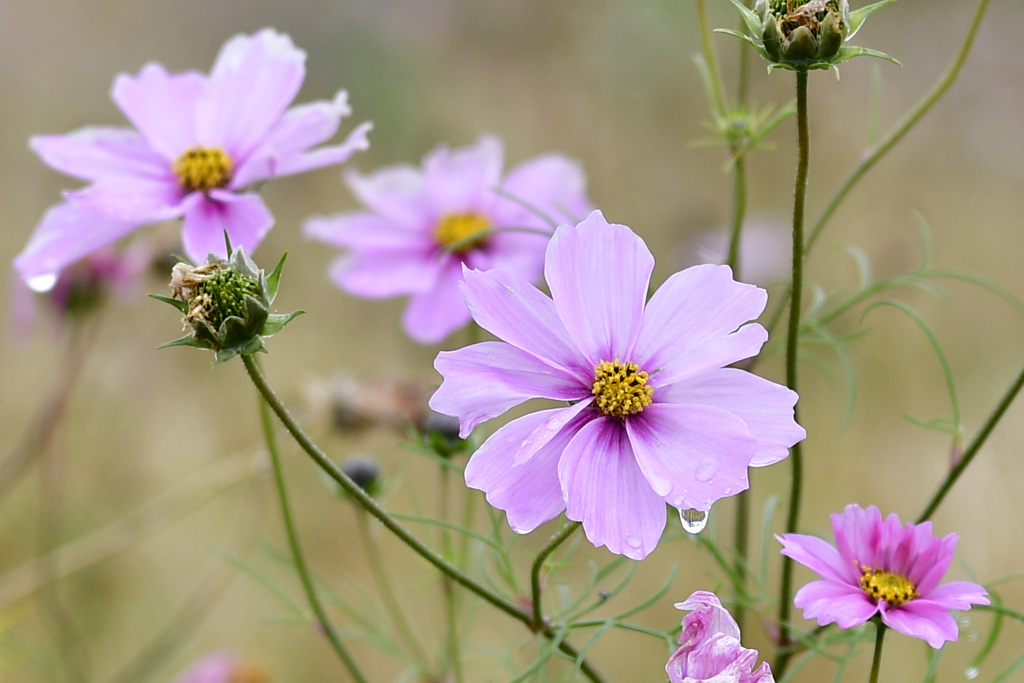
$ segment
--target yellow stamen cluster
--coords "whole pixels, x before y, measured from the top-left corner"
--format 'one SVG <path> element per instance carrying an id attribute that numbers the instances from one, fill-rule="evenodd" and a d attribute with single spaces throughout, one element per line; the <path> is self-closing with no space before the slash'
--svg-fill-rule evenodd
<path id="1" fill-rule="evenodd" d="M 198 146 L 190 148 L 174 162 L 172 169 L 179 180 L 179 184 L 188 191 L 204 191 L 224 187 L 230 182 L 234 163 L 224 150 L 218 147 L 206 148 Z"/>
<path id="2" fill-rule="evenodd" d="M 449 214 L 443 217 L 436 228 L 435 239 L 440 246 L 455 253 L 463 253 L 483 245 L 486 241 L 486 237 L 483 233 L 491 227 L 490 220 L 484 215 L 473 212 L 457 214 Z"/>
<path id="3" fill-rule="evenodd" d="M 638 413 L 652 403 L 653 389 L 646 385 L 649 378 L 648 372 L 640 371 L 636 364 L 631 362 L 624 363 L 617 360 L 613 362 L 601 361 L 594 369 L 595 378 L 592 387 L 592 394 L 595 398 L 593 404 L 603 415 L 621 419 Z"/>
<path id="4" fill-rule="evenodd" d="M 884 600 L 891 606 L 897 606 L 907 602 L 917 597 L 916 587 L 910 580 L 901 575 L 876 568 L 862 567 L 862 575 L 859 582 L 865 593 L 877 600 Z"/>

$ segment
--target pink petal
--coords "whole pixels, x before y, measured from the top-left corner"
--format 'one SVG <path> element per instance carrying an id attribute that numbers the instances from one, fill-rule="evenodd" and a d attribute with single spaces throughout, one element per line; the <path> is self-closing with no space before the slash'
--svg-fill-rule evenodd
<path id="1" fill-rule="evenodd" d="M 88 127 L 78 130 L 66 135 L 37 136 L 30 139 L 30 146 L 43 160 L 46 164 L 66 174 L 93 181 L 104 178 L 124 176 L 166 180 L 173 180 L 170 162 L 151 148 L 137 131 L 115 128 Z"/>
<path id="2" fill-rule="evenodd" d="M 230 681 L 233 672 L 238 663 L 238 657 L 231 653 L 219 652 L 204 657 L 197 661 L 187 670 L 174 679 L 174 683 L 225 683 Z"/>
<path id="3" fill-rule="evenodd" d="M 541 397 L 562 400 L 578 400 L 580 392 L 579 385 L 572 376 L 554 369 L 528 353 L 503 342 L 483 342 L 453 351 L 443 351 L 438 354 L 434 366 L 445 379 L 429 401 L 431 409 L 459 418 L 461 425 L 460 436 L 465 439 L 479 423 L 497 416 L 530 398 Z M 556 412 L 564 412 L 568 410 L 563 408 Z"/>
<path id="4" fill-rule="evenodd" d="M 649 281 L 654 264 L 653 257 L 642 240 L 626 226 L 608 223 L 599 211 L 595 211 L 576 227 L 561 226 L 555 233 L 548 248 L 545 265 L 545 275 L 556 307 L 565 327 L 592 367 L 603 361 L 630 361 L 640 325 Z"/>
<path id="5" fill-rule="evenodd" d="M 442 263 L 432 287 L 430 289 L 413 294 L 403 315 L 403 326 L 412 339 L 422 344 L 433 344 L 441 342 L 450 334 L 470 322 L 471 316 L 460 287 L 462 276 L 458 263 L 451 259 L 446 263 Z"/>
<path id="6" fill-rule="evenodd" d="M 90 211 L 75 203 L 65 202 L 49 208 L 36 228 L 26 246 L 14 261 L 14 266 L 26 282 L 57 274 L 69 265 L 126 235 L 138 227 L 136 222 L 118 220 L 108 216 Z"/>
<path id="7" fill-rule="evenodd" d="M 184 210 L 183 201 L 187 196 L 174 179 L 159 180 L 140 177 L 122 177 L 107 177 L 80 190 L 64 193 L 67 199 L 92 212 L 105 214 L 115 219 L 143 223 L 157 222 L 181 216 Z"/>
<path id="8" fill-rule="evenodd" d="M 848 561 L 832 546 L 825 541 L 814 536 L 791 533 L 776 537 L 783 545 L 782 554 L 811 569 L 823 578 L 839 583 L 844 583 L 855 586 L 860 590 L 857 583 L 861 575 L 861 570 Z"/>
<path id="9" fill-rule="evenodd" d="M 372 298 L 383 298 L 431 291 L 440 275 L 440 269 L 433 259 L 411 249 L 355 252 L 338 258 L 332 263 L 329 273 L 331 280 L 340 288 L 356 296 Z"/>
<path id="10" fill-rule="evenodd" d="M 197 142 L 195 123 L 195 107 L 206 86 L 203 76 L 195 72 L 169 75 L 162 65 L 150 63 L 144 66 L 137 76 L 121 75 L 116 78 L 112 92 L 112 98 L 141 133 L 150 147 L 172 162 Z"/>
<path id="11" fill-rule="evenodd" d="M 492 136 L 483 136 L 475 146 L 453 150 L 443 146 L 430 153 L 424 161 L 425 190 L 435 211 L 440 214 L 483 210 L 492 200 L 492 190 L 500 183 L 503 158 L 502 142 L 497 138 Z"/>
<path id="12" fill-rule="evenodd" d="M 497 337 L 545 361 L 550 365 L 575 374 L 582 384 L 593 383 L 593 367 L 584 365 L 578 351 L 573 347 L 552 300 L 517 274 L 506 271 L 494 270 L 486 272 L 464 269 L 464 290 L 467 304 L 476 322 Z"/>
<path id="13" fill-rule="evenodd" d="M 793 444 L 805 438 L 806 431 L 795 422 L 793 407 L 797 399 L 797 394 L 783 386 L 771 382 L 751 373 L 724 367 L 656 390 L 658 402 L 712 406 L 731 412 L 742 419 L 758 442 L 758 450 L 749 466 L 765 466 L 785 458 Z"/>
<path id="14" fill-rule="evenodd" d="M 491 505 L 506 512 L 509 524 L 516 533 L 526 533 L 560 514 L 565 508 L 557 472 L 559 457 L 573 435 L 570 430 L 552 440 L 529 461 L 521 464 L 514 464 L 514 455 L 523 441 L 556 410 L 536 412 L 510 422 L 486 440 L 470 459 L 465 470 L 466 486 L 484 491 Z"/>
<path id="15" fill-rule="evenodd" d="M 365 176 L 353 171 L 346 172 L 344 176 L 347 183 L 360 202 L 382 216 L 391 220 L 400 226 L 414 230 L 428 236 L 433 240 L 436 216 L 436 210 L 427 203 L 424 177 L 418 169 L 407 165 L 397 165 L 384 168 Z"/>
<path id="16" fill-rule="evenodd" d="M 251 36 L 237 35 L 224 44 L 210 73 L 206 91 L 197 108 L 197 125 L 198 141 L 205 146 L 220 146 L 232 155 L 239 167 L 243 166 L 252 152 L 260 145 L 298 92 L 304 77 L 305 52 L 296 48 L 289 37 L 267 28 Z"/>
<path id="17" fill-rule="evenodd" d="M 838 550 L 842 557 L 851 564 L 855 562 L 862 566 L 875 567 L 879 566 L 880 558 L 878 557 L 881 532 L 881 512 L 873 505 L 864 510 L 855 504 L 849 504 L 842 513 L 830 515 Z"/>
<path id="18" fill-rule="evenodd" d="M 610 552 L 639 560 L 651 553 L 659 541 L 666 523 L 666 509 L 663 501 L 650 487 L 637 466 L 625 432 L 617 422 L 609 418 L 599 418 L 586 423 L 565 448 L 557 469 L 567 507 L 566 516 L 570 519 L 582 522 L 588 540 L 597 547 L 606 546 Z"/>
<path id="19" fill-rule="evenodd" d="M 882 608 L 881 613 L 882 621 L 888 626 L 901 633 L 924 640 L 933 648 L 940 649 L 946 641 L 956 641 L 958 637 L 958 628 L 956 622 L 947 609 L 922 601 L 913 600 L 895 608 Z"/>
<path id="20" fill-rule="evenodd" d="M 841 629 L 847 629 L 865 622 L 878 612 L 878 607 L 859 587 L 828 581 L 816 581 L 802 587 L 797 593 L 794 599 L 795 606 L 803 610 L 805 619 L 817 619 L 819 626 L 835 622 Z"/>
<path id="21" fill-rule="evenodd" d="M 307 220 L 303 228 L 304 236 L 324 242 L 332 246 L 356 250 L 372 250 L 376 251 L 414 249 L 436 262 L 438 249 L 435 240 L 430 236 L 397 224 L 387 218 L 376 213 L 366 212 L 352 212 L 328 216 L 315 216 Z"/>
<path id="22" fill-rule="evenodd" d="M 946 573 L 953 559 L 958 538 L 955 534 L 950 534 L 941 539 L 931 538 L 932 542 L 928 549 L 918 554 L 913 564 L 905 574 L 916 586 L 919 594 L 929 593 L 937 586 Z"/>
<path id="23" fill-rule="evenodd" d="M 203 263 L 210 252 L 226 259 L 225 230 L 229 236 L 233 247 L 242 247 L 250 253 L 257 247 L 273 224 L 273 217 L 258 194 L 239 194 L 215 190 L 210 193 L 210 197 L 197 193 L 192 196 L 185 212 L 182 240 L 186 255 L 195 263 Z"/>
<path id="24" fill-rule="evenodd" d="M 691 627 L 697 627 L 693 644 L 698 644 L 713 634 L 720 633 L 739 639 L 741 635 L 738 624 L 729 612 L 724 608 L 716 595 L 707 591 L 695 591 L 683 602 L 675 603 L 674 608 L 691 611 L 684 619 L 684 628 L 680 638 L 680 644 Z"/>
<path id="25" fill-rule="evenodd" d="M 562 155 L 550 154 L 533 159 L 518 166 L 510 172 L 501 187 L 503 193 L 513 198 L 496 201 L 492 208 L 495 221 L 501 225 L 512 226 L 533 226 L 553 229 L 556 225 L 565 223 L 576 224 L 592 209 L 585 193 L 586 181 L 581 165 L 577 162 Z M 541 217 L 531 207 L 545 214 Z"/>
<path id="26" fill-rule="evenodd" d="M 581 424 L 596 418 L 598 414 L 591 407 L 592 402 L 588 394 L 584 399 L 567 408 L 560 410 L 542 425 L 538 427 L 522 445 L 516 455 L 516 464 L 525 462 L 531 458 L 550 441 L 567 429 L 576 429 L 569 426 L 574 423 Z"/>
<path id="27" fill-rule="evenodd" d="M 735 282 L 728 266 L 700 265 L 674 274 L 656 291 L 647 304 L 633 359 L 651 374 L 657 371 L 657 385 L 667 385 L 757 354 L 767 338 L 767 332 L 758 324 L 745 324 L 757 318 L 763 310 L 767 300 L 767 292 L 752 285 Z"/>
<path id="28" fill-rule="evenodd" d="M 738 493 L 748 487 L 747 468 L 750 459 L 757 451 L 757 443 L 742 420 L 735 415 L 714 407 L 655 403 L 645 408 L 643 412 L 624 421 L 636 461 L 650 487 L 669 504 L 679 509 L 694 508 L 706 511 L 720 498 Z"/>
<path id="29" fill-rule="evenodd" d="M 939 586 L 924 594 L 913 602 L 932 604 L 945 609 L 969 610 L 974 604 L 986 605 L 990 604 L 986 590 L 981 586 L 972 582 L 962 581 L 954 581 Z"/>

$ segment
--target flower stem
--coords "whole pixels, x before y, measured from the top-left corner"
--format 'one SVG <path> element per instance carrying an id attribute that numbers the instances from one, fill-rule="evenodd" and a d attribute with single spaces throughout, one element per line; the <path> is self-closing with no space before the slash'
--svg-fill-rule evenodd
<path id="1" fill-rule="evenodd" d="M 547 546 L 540 551 L 532 565 L 531 574 L 532 605 L 534 625 L 538 628 L 544 624 L 541 600 L 542 591 L 540 577 L 544 563 L 554 550 L 566 540 L 581 526 L 581 522 L 572 522 L 566 525 L 553 536 Z"/>
<path id="2" fill-rule="evenodd" d="M 931 517 L 962 474 L 971 463 L 987 439 L 1016 397 L 1024 386 L 1024 368 L 1020 373 L 998 403 L 996 407 L 958 461 L 949 473 L 917 520 L 917 525 Z"/>
<path id="3" fill-rule="evenodd" d="M 456 589 L 456 585 L 448 575 L 442 575 L 442 589 L 445 607 L 447 630 L 445 647 L 447 664 L 444 673 L 451 670 L 455 683 L 463 683 L 458 628 L 458 611 Z M 442 466 L 440 470 L 440 491 L 439 502 L 440 510 L 439 519 L 448 520 L 449 512 L 448 505 L 450 498 L 450 471 Z M 450 529 L 442 527 L 440 531 L 443 555 L 451 562 L 457 563 L 455 556 Z"/>
<path id="4" fill-rule="evenodd" d="M 809 145 L 807 91 L 808 72 L 796 71 L 797 95 L 798 161 L 794 193 L 792 263 L 792 275 L 789 319 L 786 348 L 786 384 L 792 391 L 797 391 L 797 369 L 804 257 L 804 215 L 809 162 Z M 797 530 L 802 492 L 803 465 L 802 460 L 802 445 L 799 441 L 791 449 L 790 458 L 792 474 L 786 533 L 793 533 Z M 793 560 L 785 556 L 783 560 L 780 590 L 779 621 L 782 647 L 790 644 L 790 598 L 792 590 Z M 776 676 L 782 676 L 790 656 L 782 652 L 773 667 Z M 797 406 L 794 406 L 794 419 L 798 420 Z"/>
<path id="5" fill-rule="evenodd" d="M 888 627 L 879 620 L 876 623 L 877 627 L 872 667 L 869 679 L 869 683 L 878 683 L 878 679 L 880 670 L 881 657 L 884 637 Z"/>
<path id="6" fill-rule="evenodd" d="M 340 636 L 328 619 L 321 603 L 302 551 L 292 515 L 268 404 L 262 397 L 259 401 L 261 422 L 265 443 L 271 460 L 275 483 L 281 506 L 282 518 L 296 569 L 311 608 L 324 634 L 354 680 L 360 683 L 368 683 L 342 642 Z M 243 357 L 255 366 L 255 361 L 249 356 Z"/>
<path id="7" fill-rule="evenodd" d="M 704 0 L 696 0 L 696 6 L 702 41 L 702 48 L 703 56 L 707 66 L 710 77 L 713 101 L 715 112 L 718 116 L 724 115 L 727 110 L 720 74 L 718 68 L 716 56 L 711 44 L 711 34 Z"/>
<path id="8" fill-rule="evenodd" d="M 266 380 L 252 356 L 242 354 L 242 361 L 252 381 L 266 401 L 296 442 L 314 461 L 318 466 L 345 490 L 347 494 L 379 521 L 411 549 L 438 569 L 497 609 L 534 630 L 533 615 L 526 612 L 486 587 L 477 582 L 433 551 L 404 527 L 353 481 L 314 443 L 297 422 Z M 558 641 L 558 650 L 577 663 L 580 670 L 592 683 L 601 683 L 603 679 L 572 645 L 566 642 L 557 631 L 548 625 L 538 631 L 550 641 Z"/>

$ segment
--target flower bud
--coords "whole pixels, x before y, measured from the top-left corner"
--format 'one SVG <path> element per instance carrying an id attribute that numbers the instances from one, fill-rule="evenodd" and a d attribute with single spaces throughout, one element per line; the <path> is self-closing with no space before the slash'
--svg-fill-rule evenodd
<path id="1" fill-rule="evenodd" d="M 378 493 L 380 488 L 380 466 L 377 460 L 369 456 L 354 456 L 347 459 L 341 466 L 342 471 L 353 480 L 356 485 L 372 497 Z"/>

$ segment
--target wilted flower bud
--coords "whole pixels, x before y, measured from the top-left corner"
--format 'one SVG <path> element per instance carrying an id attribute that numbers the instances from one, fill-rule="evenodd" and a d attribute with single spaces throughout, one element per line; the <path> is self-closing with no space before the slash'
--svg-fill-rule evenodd
<path id="1" fill-rule="evenodd" d="M 731 0 L 741 10 L 746 25 L 753 35 L 746 35 L 723 29 L 719 30 L 739 37 L 752 44 L 761 55 L 770 62 L 769 70 L 776 67 L 799 71 L 834 68 L 839 64 L 858 56 L 873 56 L 900 63 L 888 55 L 865 48 L 842 45 L 846 40 L 854 35 L 871 12 L 893 0 L 875 3 L 856 11 L 850 12 L 848 0 L 759 0 L 752 11 L 741 0 Z"/>
<path id="2" fill-rule="evenodd" d="M 356 485 L 372 497 L 378 493 L 380 486 L 380 466 L 377 460 L 369 456 L 353 456 L 344 461 L 341 466 L 342 471 L 351 478 Z"/>
<path id="3" fill-rule="evenodd" d="M 210 254 L 206 263 L 198 268 L 182 262 L 173 266 L 171 282 L 172 298 L 150 295 L 171 304 L 184 314 L 184 329 L 191 333 L 160 347 L 187 345 L 216 351 L 216 365 L 238 354 L 249 354 L 266 350 L 262 338 L 276 333 L 303 311 L 286 314 L 272 314 L 270 307 L 276 295 L 285 255 L 269 277 L 263 273 L 241 247 L 232 251 L 229 246 L 229 261 Z"/>
<path id="4" fill-rule="evenodd" d="M 425 419 L 422 428 L 423 442 L 437 454 L 444 458 L 449 458 L 467 448 L 467 442 L 459 437 L 460 425 L 459 419 L 430 410 Z"/>

